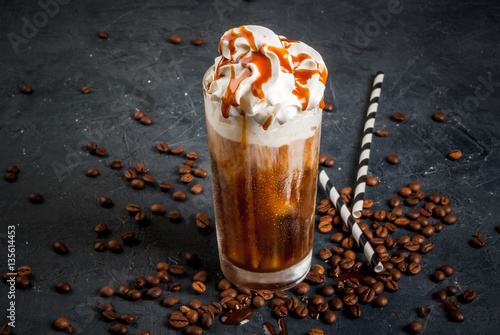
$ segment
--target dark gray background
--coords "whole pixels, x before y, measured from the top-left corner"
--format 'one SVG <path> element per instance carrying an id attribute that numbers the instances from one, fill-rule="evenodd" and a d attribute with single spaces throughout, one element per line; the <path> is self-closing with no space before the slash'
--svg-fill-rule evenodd
<path id="1" fill-rule="evenodd" d="M 101 286 L 131 284 L 136 276 L 153 274 L 157 261 L 185 264 L 184 252 L 197 252 L 210 275 L 207 292 L 199 298 L 206 304 L 218 296 L 215 285 L 222 278 L 218 266 L 215 232 L 204 234 L 195 226 L 194 215 L 202 210 L 213 218 L 210 178 L 203 179 L 204 192 L 179 204 L 153 186 L 140 191 L 132 190 L 123 177 L 124 169 L 142 161 L 157 179 L 174 181 L 174 189 L 189 190 L 174 177 L 185 158 L 159 154 L 154 147 L 162 141 L 200 153 L 199 166 L 209 170 L 201 81 L 201 77 L 217 55 L 218 40 L 226 29 L 244 24 L 266 25 L 277 33 L 306 42 L 321 52 L 330 73 L 324 98 L 335 104 L 335 111 L 324 115 L 321 152 L 335 158 L 338 164 L 327 171 L 338 188 L 353 185 L 365 110 L 372 78 L 378 70 L 386 73 L 375 129 L 390 131 L 388 138 L 374 137 L 369 171 L 381 181 L 377 187 L 369 188 L 366 197 L 374 200 L 376 209 L 387 209 L 387 200 L 412 181 L 419 181 L 425 194 L 436 193 L 449 196 L 459 222 L 429 239 L 436 243 L 436 250 L 424 257 L 422 273 L 414 277 L 403 277 L 398 293 L 387 294 L 391 303 L 382 310 L 363 305 L 363 318 L 349 321 L 341 311 L 336 324 L 327 326 L 320 321 L 288 319 L 290 334 L 306 334 L 310 328 L 322 328 L 326 333 L 363 334 L 400 334 L 413 319 L 423 320 L 426 334 L 491 334 L 499 330 L 500 303 L 498 208 L 500 69 L 499 47 L 500 3 L 496 1 L 303 1 L 224 0 L 208 1 L 62 1 L 48 13 L 36 1 L 0 1 L 0 170 L 17 163 L 22 170 L 15 184 L 0 180 L 0 269 L 5 273 L 7 225 L 16 225 L 16 265 L 30 265 L 33 269 L 33 287 L 16 293 L 16 334 L 49 334 L 52 321 L 65 315 L 82 334 L 105 334 L 110 325 L 100 320 L 94 306 L 103 299 L 96 293 Z M 160 305 L 161 300 L 132 302 L 112 297 L 117 313 L 134 313 L 137 318 L 129 333 L 148 328 L 155 334 L 181 333 L 168 327 L 169 311 Z M 448 321 L 443 306 L 431 297 L 434 292 L 451 284 L 478 291 L 478 300 L 461 308 L 468 320 L 459 324 Z M 95 224 L 106 222 L 117 240 L 124 231 L 134 230 L 141 242 L 136 247 L 126 247 L 121 255 L 93 252 Z M 168 210 L 180 210 L 184 220 L 171 224 L 166 217 L 153 217 L 148 227 L 138 227 L 124 209 L 129 202 L 146 207 L 161 202 Z M 210 334 L 263 334 L 261 327 L 264 321 L 276 322 L 268 305 L 243 327 L 228 327 L 216 322 Z M 447 262 L 455 267 L 455 274 L 438 285 L 428 278 L 436 269 Z M 179 294 L 184 305 L 196 297 L 189 287 L 191 276 L 198 270 L 188 267 L 188 276 L 179 280 L 185 287 Z M 93 139 L 110 152 L 104 159 L 88 155 L 82 146 Z M 7 284 L 0 285 L 0 324 L 6 323 Z M 153 118 L 152 126 L 141 125 L 130 117 L 139 108 Z M 57 239 L 68 244 L 70 255 L 59 256 L 50 247 Z M 56 294 L 54 284 L 66 280 L 74 287 L 71 295 Z M 480 232 L 486 240 L 486 247 L 477 250 L 469 245 L 474 232 Z M 327 235 L 315 234 L 315 252 L 330 245 Z M 100 208 L 96 200 L 103 195 L 111 197 L 116 205 L 111 209 Z M 41 192 L 46 200 L 41 206 L 28 203 L 29 193 Z M 422 304 L 432 307 L 432 315 L 419 319 L 415 309 Z M 386 155 L 397 153 L 402 163 L 394 167 L 385 162 Z M 460 149 L 464 156 L 456 162 L 446 158 L 449 150 Z M 436 123 L 430 118 L 439 109 L 447 115 L 446 123 Z M 26 39 L 15 49 L 8 38 L 10 32 Z M 394 112 L 404 112 L 408 119 L 399 125 L 390 118 Z M 102 171 L 99 177 L 92 180 L 83 174 L 92 166 Z M 108 162 L 118 159 L 125 163 L 121 171 L 110 170 Z M 18 93 L 24 83 L 35 87 L 31 96 Z M 175 33 L 183 37 L 182 45 L 173 45 L 168 38 Z M 26 21 L 40 25 L 37 31 L 23 31 Z M 96 34 L 104 29 L 111 35 L 107 41 L 97 38 Z M 206 41 L 199 48 L 189 42 L 198 36 Z M 90 84 L 92 93 L 83 96 L 79 89 Z M 327 196 L 324 190 L 318 190 L 318 200 Z"/>

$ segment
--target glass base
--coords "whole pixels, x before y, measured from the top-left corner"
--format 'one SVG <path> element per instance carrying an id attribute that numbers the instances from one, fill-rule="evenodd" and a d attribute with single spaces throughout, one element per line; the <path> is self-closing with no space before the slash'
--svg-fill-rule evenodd
<path id="1" fill-rule="evenodd" d="M 312 250 L 301 262 L 287 269 L 276 272 L 264 273 L 247 271 L 237 267 L 230 263 L 220 254 L 220 263 L 223 274 L 227 279 L 237 286 L 244 286 L 254 290 L 268 289 L 273 291 L 278 290 L 284 290 L 292 287 L 302 281 L 310 270 L 312 257 Z"/>

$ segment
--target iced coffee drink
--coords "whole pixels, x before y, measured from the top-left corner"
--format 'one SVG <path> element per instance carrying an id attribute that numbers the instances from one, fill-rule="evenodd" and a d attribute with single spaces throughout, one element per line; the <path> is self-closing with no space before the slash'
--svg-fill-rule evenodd
<path id="1" fill-rule="evenodd" d="M 282 289 L 293 286 L 304 277 L 310 268 L 312 254 L 318 162 L 323 100 L 327 71 L 321 56 L 306 44 L 277 35 L 267 28 L 256 26 L 243 26 L 226 31 L 219 43 L 220 55 L 203 78 L 207 130 L 211 167 L 216 226 L 221 267 L 225 276 L 236 285 L 242 285 L 255 289 Z"/>

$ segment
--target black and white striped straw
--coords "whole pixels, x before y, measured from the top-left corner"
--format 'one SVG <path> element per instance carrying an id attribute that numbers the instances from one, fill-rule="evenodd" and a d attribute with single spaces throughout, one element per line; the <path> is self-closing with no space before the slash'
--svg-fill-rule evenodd
<path id="1" fill-rule="evenodd" d="M 382 83 L 385 75 L 381 72 L 378 72 L 375 77 L 374 80 L 365 122 L 361 147 L 361 151 L 358 166 L 357 180 L 356 181 L 353 198 L 352 215 L 356 218 L 361 217 L 361 212 L 363 208 L 363 204 L 366 186 L 366 178 L 368 173 L 368 169 L 372 137 L 375 122 L 375 118 L 378 108 L 378 100 L 380 96 Z"/>
<path id="2" fill-rule="evenodd" d="M 336 209 L 339 211 L 342 218 L 345 223 L 349 228 L 355 240 L 363 252 L 376 273 L 382 272 L 384 268 L 370 243 L 364 234 L 347 207 L 342 201 L 338 192 L 331 182 L 326 173 L 320 166 L 319 168 L 319 181 L 329 195 Z"/>

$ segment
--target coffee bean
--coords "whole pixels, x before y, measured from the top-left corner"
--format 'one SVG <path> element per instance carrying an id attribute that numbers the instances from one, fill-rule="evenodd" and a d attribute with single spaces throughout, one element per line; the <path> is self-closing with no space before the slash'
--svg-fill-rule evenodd
<path id="1" fill-rule="evenodd" d="M 302 319 L 308 316 L 306 315 L 309 315 L 309 311 L 307 307 L 300 305 L 294 309 L 294 314 L 300 319 Z"/>
<path id="2" fill-rule="evenodd" d="M 86 176 L 91 177 L 97 177 L 100 173 L 98 169 L 94 168 L 90 168 L 88 171 L 87 169 Z"/>
<path id="3" fill-rule="evenodd" d="M 146 174 L 143 177 L 143 181 L 148 184 L 152 184 L 155 182 L 155 178 L 152 175 Z"/>
<path id="4" fill-rule="evenodd" d="M 144 125 L 151 125 L 152 123 L 152 119 L 148 116 L 144 116 L 140 118 L 139 122 Z"/>
<path id="5" fill-rule="evenodd" d="M 135 112 L 133 117 L 134 117 L 135 120 L 139 120 L 146 115 L 145 114 L 143 111 L 139 110 Z"/>
<path id="6" fill-rule="evenodd" d="M 429 253 L 430 252 L 434 249 L 435 245 L 433 242 L 427 242 L 420 247 L 420 251 L 425 254 Z"/>
<path id="7" fill-rule="evenodd" d="M 137 213 L 141 212 L 141 207 L 139 205 L 133 204 L 128 204 L 126 207 L 127 212 L 131 215 L 135 216 Z"/>
<path id="8" fill-rule="evenodd" d="M 385 137 L 389 135 L 389 132 L 387 131 L 382 131 L 378 130 L 377 129 L 376 134 L 381 137 Z"/>
<path id="9" fill-rule="evenodd" d="M 353 305 L 349 306 L 349 314 L 352 318 L 357 319 L 361 317 L 362 315 L 362 311 L 360 306 L 358 305 Z"/>
<path id="10" fill-rule="evenodd" d="M 180 167 L 178 172 L 181 176 L 185 174 L 190 174 L 192 169 L 191 166 L 187 165 L 184 165 Z"/>
<path id="11" fill-rule="evenodd" d="M 178 35 L 172 35 L 170 38 L 170 42 L 174 44 L 180 44 L 182 42 L 182 38 Z"/>
<path id="12" fill-rule="evenodd" d="M 454 274 L 454 269 L 451 265 L 447 264 L 443 265 L 442 265 L 440 269 L 446 276 L 447 277 L 448 277 Z"/>
<path id="13" fill-rule="evenodd" d="M 124 175 L 126 179 L 131 180 L 135 179 L 136 177 L 136 172 L 134 170 L 130 169 L 126 170 L 126 171 Z"/>
<path id="14" fill-rule="evenodd" d="M 29 201 L 34 204 L 39 204 L 43 202 L 44 200 L 43 196 L 41 194 L 37 193 L 33 193 L 29 195 Z"/>
<path id="15" fill-rule="evenodd" d="M 399 195 L 402 197 L 407 198 L 414 192 L 408 187 L 404 187 L 400 190 Z"/>
<path id="16" fill-rule="evenodd" d="M 103 310 L 101 314 L 105 320 L 106 321 L 114 321 L 116 319 L 116 315 L 114 311 L 110 310 Z"/>
<path id="17" fill-rule="evenodd" d="M 369 176 L 367 176 L 366 179 L 366 185 L 370 186 L 374 186 L 378 185 L 378 181 L 375 177 Z"/>
<path id="18" fill-rule="evenodd" d="M 397 155 L 393 154 L 392 154 L 388 156 L 387 155 L 386 161 L 387 159 L 387 162 L 393 165 L 396 165 L 400 163 L 399 157 Z"/>
<path id="19" fill-rule="evenodd" d="M 4 175 L 4 179 L 8 182 L 13 182 L 17 180 L 17 173 L 12 172 L 8 172 Z"/>
<path id="20" fill-rule="evenodd" d="M 192 284 L 193 291 L 197 294 L 202 294 L 206 291 L 206 287 L 204 283 L 200 281 L 194 281 Z"/>
<path id="21" fill-rule="evenodd" d="M 475 291 L 471 289 L 468 289 L 463 293 L 462 298 L 465 302 L 469 303 L 474 301 L 475 300 L 477 295 Z"/>
<path id="22" fill-rule="evenodd" d="M 451 295 L 456 295 L 459 291 L 459 289 L 455 286 L 449 286 L 446 288 L 447 294 L 453 296 Z"/>
<path id="23" fill-rule="evenodd" d="M 106 224 L 105 223 L 101 223 L 97 225 L 96 225 L 94 229 L 98 236 L 105 236 L 109 234 L 109 231 Z"/>
<path id="24" fill-rule="evenodd" d="M 448 156 L 450 160 L 455 160 L 453 161 L 460 159 L 462 156 L 462 152 L 459 150 L 453 150 L 449 152 Z"/>
<path id="25" fill-rule="evenodd" d="M 121 235 L 121 238 L 124 244 L 129 245 L 133 245 L 137 243 L 138 242 L 135 237 L 135 234 L 132 232 L 126 232 Z"/>
<path id="26" fill-rule="evenodd" d="M 184 201 L 186 198 L 186 194 L 184 192 L 180 191 L 175 191 L 177 192 L 174 192 L 172 196 L 174 200 L 179 201 Z"/>
<path id="27" fill-rule="evenodd" d="M 114 335 L 124 335 L 128 333 L 128 327 L 122 324 L 114 324 L 109 330 L 110 333 Z"/>
<path id="28" fill-rule="evenodd" d="M 63 330 L 69 326 L 70 324 L 69 320 L 67 318 L 63 317 L 62 317 L 60 318 L 59 318 L 53 322 L 53 328 L 57 330 Z"/>
<path id="29" fill-rule="evenodd" d="M 207 215 L 201 212 L 197 214 L 195 218 L 196 222 L 196 225 L 201 229 L 209 229 L 211 228 L 211 224 L 209 219 Z"/>
<path id="30" fill-rule="evenodd" d="M 98 252 L 100 252 L 104 251 L 106 247 L 104 243 L 102 242 L 97 242 L 94 246 L 94 250 Z"/>
<path id="31" fill-rule="evenodd" d="M 439 111 L 434 114 L 433 113 L 432 119 L 437 122 L 441 122 L 445 121 L 445 114 L 443 112 Z"/>
<path id="32" fill-rule="evenodd" d="M 400 198 L 396 196 L 392 197 L 389 201 L 389 204 L 392 208 L 400 206 L 402 202 Z"/>
<path id="33" fill-rule="evenodd" d="M 170 148 L 170 153 L 174 155 L 179 155 L 183 153 L 184 152 L 184 148 L 180 146 L 178 146 L 176 147 Z"/>
<path id="34" fill-rule="evenodd" d="M 448 310 L 458 310 L 460 308 L 460 304 L 457 299 L 451 298 L 452 299 L 448 299 L 445 303 L 445 305 Z"/>
<path id="35" fill-rule="evenodd" d="M 114 308 L 113 304 L 110 302 L 105 301 L 103 302 L 102 302 L 97 305 L 97 309 L 102 312 L 102 311 L 107 310 L 113 310 Z"/>
<path id="36" fill-rule="evenodd" d="M 158 298 L 162 295 L 163 291 L 161 288 L 157 287 L 152 287 L 147 291 L 146 296 L 150 299 L 154 299 Z"/>
<path id="37" fill-rule="evenodd" d="M 384 296 L 378 296 L 374 301 L 375 306 L 378 307 L 385 307 L 389 302 L 388 298 Z"/>
<path id="38" fill-rule="evenodd" d="M 127 313 L 120 315 L 120 317 L 118 319 L 119 322 L 126 324 L 132 324 L 135 320 L 135 316 L 131 314 Z"/>
<path id="39" fill-rule="evenodd" d="M 66 254 L 69 252 L 67 246 L 62 242 L 58 241 L 54 243 L 53 246 L 52 245 L 54 251 L 58 254 Z"/>
<path id="40" fill-rule="evenodd" d="M 13 327 L 9 325 L 4 325 L 0 327 L 0 335 L 11 335 L 13 330 Z"/>
<path id="41" fill-rule="evenodd" d="M 121 285 L 118 290 L 118 294 L 123 297 L 126 297 L 127 293 L 130 291 L 130 287 L 127 285 Z"/>
<path id="42" fill-rule="evenodd" d="M 265 304 L 265 299 L 260 296 L 254 296 L 252 299 L 252 305 L 253 307 L 258 309 L 263 307 Z"/>
<path id="43" fill-rule="evenodd" d="M 157 215 L 165 215 L 166 211 L 164 207 L 162 205 L 158 204 L 155 204 L 150 207 L 150 209 L 152 214 Z"/>
<path id="44" fill-rule="evenodd" d="M 200 184 L 195 184 L 197 185 L 192 186 L 190 190 L 191 193 L 194 194 L 198 194 L 202 192 L 203 188 L 204 187 Z"/>
<path id="45" fill-rule="evenodd" d="M 400 112 L 397 112 L 393 114 L 393 119 L 398 122 L 402 122 L 406 120 L 406 115 L 404 113 Z"/>
<path id="46" fill-rule="evenodd" d="M 473 236 L 472 244 L 474 247 L 481 248 L 485 246 L 486 245 L 486 241 L 485 239 L 481 237 L 479 233 L 474 233 Z"/>
<path id="47" fill-rule="evenodd" d="M 31 281 L 28 276 L 22 275 L 21 276 L 17 276 L 15 279 L 15 286 L 18 288 L 23 289 L 27 288 L 31 286 Z"/>
<path id="48" fill-rule="evenodd" d="M 140 290 L 136 289 L 132 289 L 128 291 L 126 295 L 129 300 L 134 301 L 140 300 L 142 298 L 142 294 Z"/>
<path id="49" fill-rule="evenodd" d="M 172 186 L 170 182 L 161 182 L 160 184 L 159 182 L 159 187 L 161 191 L 165 192 L 169 191 L 172 187 Z"/>
<path id="50" fill-rule="evenodd" d="M 181 179 L 180 177 L 181 182 L 187 184 L 193 181 L 194 177 L 190 174 L 189 173 L 181 175 Z"/>
<path id="51" fill-rule="evenodd" d="M 107 39 L 109 38 L 109 34 L 105 31 L 102 31 L 98 33 L 97 36 L 102 39 Z"/>
<path id="52" fill-rule="evenodd" d="M 124 164 L 120 161 L 116 160 L 110 163 L 110 168 L 113 169 L 120 169 L 123 165 Z"/>
<path id="53" fill-rule="evenodd" d="M 171 265 L 169 269 L 169 272 L 173 275 L 179 276 L 184 274 L 186 271 L 185 267 L 181 265 L 175 264 L 173 265 Z"/>
<path id="54" fill-rule="evenodd" d="M 414 334 L 418 334 L 423 331 L 424 327 L 423 323 L 421 321 L 417 320 L 411 322 L 408 328 L 410 332 L 410 333 Z"/>
<path id="55" fill-rule="evenodd" d="M 98 147 L 95 151 L 95 154 L 100 157 L 106 156 L 107 155 L 107 151 L 106 149 L 102 147 Z"/>
<path id="56" fill-rule="evenodd" d="M 142 174 L 146 171 L 146 167 L 145 164 L 141 163 L 137 163 L 134 167 L 135 172 L 138 174 Z"/>
<path id="57" fill-rule="evenodd" d="M 323 164 L 323 166 L 327 167 L 331 167 L 335 166 L 336 161 L 332 158 L 327 158 Z"/>
<path id="58" fill-rule="evenodd" d="M 168 144 L 164 142 L 160 143 L 156 146 L 157 150 L 161 153 L 167 153 L 169 148 Z"/>
<path id="59" fill-rule="evenodd" d="M 188 335 L 203 335 L 204 333 L 204 332 L 203 328 L 196 326 L 193 326 L 195 325 L 189 327 L 185 330 L 185 334 Z"/>
<path id="60" fill-rule="evenodd" d="M 123 249 L 120 243 L 116 240 L 111 240 L 107 242 L 107 247 L 111 252 L 116 253 L 120 253 L 124 250 Z"/>
<path id="61" fill-rule="evenodd" d="M 274 308 L 274 314 L 279 318 L 285 318 L 288 314 L 288 309 L 283 305 L 279 305 Z"/>
<path id="62" fill-rule="evenodd" d="M 114 295 L 115 293 L 115 291 L 113 287 L 109 285 L 105 285 L 107 286 L 103 286 L 99 291 L 99 294 L 103 297 L 109 297 Z"/>
<path id="63" fill-rule="evenodd" d="M 29 266 L 24 265 L 26 266 L 21 266 L 17 268 L 17 272 L 16 272 L 18 276 L 30 276 L 32 273 L 32 268 Z"/>
<path id="64" fill-rule="evenodd" d="M 193 171 L 193 175 L 200 178 L 204 178 L 207 177 L 208 173 L 206 170 L 199 168 L 198 168 Z"/>
<path id="65" fill-rule="evenodd" d="M 296 294 L 300 295 L 304 295 L 308 293 L 310 288 L 310 286 L 306 283 L 299 283 L 299 284 L 295 286 L 295 290 Z"/>
<path id="66" fill-rule="evenodd" d="M 113 202 L 111 198 L 104 196 L 99 198 L 99 203 L 102 207 L 106 208 L 110 208 L 113 207 Z"/>
<path id="67" fill-rule="evenodd" d="M 65 282 L 58 282 L 60 283 L 56 284 L 56 290 L 60 293 L 67 293 L 71 292 L 71 287 L 69 283 Z"/>
<path id="68" fill-rule="evenodd" d="M 449 317 L 452 321 L 457 322 L 461 322 L 465 321 L 465 315 L 461 312 L 457 310 L 453 310 L 449 313 Z"/>
<path id="69" fill-rule="evenodd" d="M 20 88 L 20 92 L 24 94 L 31 94 L 33 90 L 32 86 L 28 84 L 26 85 L 25 85 Z"/>
<path id="70" fill-rule="evenodd" d="M 90 86 L 87 85 L 81 88 L 81 93 L 84 94 L 88 94 L 90 91 Z"/>
<path id="71" fill-rule="evenodd" d="M 415 263 L 413 262 L 408 265 L 408 269 L 407 270 L 409 274 L 414 275 L 418 274 L 421 270 L 421 267 L 419 263 Z"/>
<path id="72" fill-rule="evenodd" d="M 172 307 L 178 303 L 179 303 L 179 298 L 175 296 L 171 296 L 166 298 L 162 301 L 162 304 L 166 307 Z"/>
<path id="73" fill-rule="evenodd" d="M 442 301 L 445 301 L 448 297 L 447 292 L 445 290 L 441 289 L 442 290 L 438 290 L 435 294 L 436 298 Z"/>
<path id="74" fill-rule="evenodd" d="M 334 106 L 332 102 L 326 101 L 325 100 L 325 105 L 323 110 L 327 112 L 332 112 L 334 110 Z"/>
<path id="75" fill-rule="evenodd" d="M 324 296 L 325 297 L 329 297 L 334 295 L 335 293 L 335 289 L 330 285 L 323 285 L 320 289 L 320 294 Z"/>

